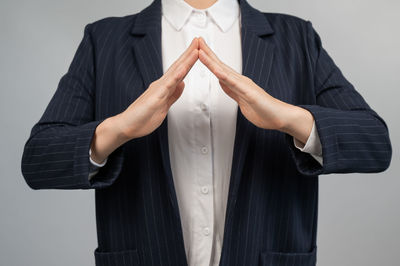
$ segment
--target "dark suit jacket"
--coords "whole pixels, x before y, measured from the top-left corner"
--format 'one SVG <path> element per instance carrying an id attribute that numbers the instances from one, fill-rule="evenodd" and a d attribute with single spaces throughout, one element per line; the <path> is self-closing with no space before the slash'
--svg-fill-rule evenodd
<path id="1" fill-rule="evenodd" d="M 323 151 L 323 167 L 308 154 L 294 147 L 292 137 L 281 132 L 256 127 L 238 111 L 233 160 L 220 265 L 229 266 L 237 265 L 310 266 L 316 264 L 316 245 L 318 198 L 318 175 L 334 173 L 367 173 L 383 171 L 389 167 L 392 151 L 387 126 L 380 116 L 370 108 L 363 98 L 346 79 L 321 44 L 321 40 L 310 22 L 291 15 L 260 12 L 244 0 L 239 0 L 242 17 L 241 35 L 243 58 L 243 73 L 274 97 L 309 110 L 314 116 Z M 155 80 L 163 74 L 161 58 L 161 0 L 156 0 L 141 12 L 123 17 L 108 17 L 86 25 L 83 38 L 67 72 L 61 79 L 55 93 L 41 118 L 33 127 L 24 147 L 21 165 L 23 176 L 31 189 L 95 189 L 98 246 L 94 251 L 96 265 L 187 265 L 179 212 L 170 166 L 167 131 L 167 119 L 150 135 L 128 141 L 110 155 L 107 163 L 92 180 L 88 181 L 90 164 L 88 152 L 95 129 L 104 119 L 122 112 Z"/>

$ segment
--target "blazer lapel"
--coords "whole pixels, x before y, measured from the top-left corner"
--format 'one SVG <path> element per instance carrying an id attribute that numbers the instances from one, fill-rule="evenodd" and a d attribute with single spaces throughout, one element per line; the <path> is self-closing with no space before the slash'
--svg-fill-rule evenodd
<path id="1" fill-rule="evenodd" d="M 155 0 L 138 14 L 136 20 L 131 30 L 134 37 L 132 44 L 132 48 L 144 83 L 143 92 L 147 89 L 150 83 L 160 78 L 163 74 L 161 50 L 161 4 L 160 0 Z M 172 174 L 169 154 L 168 141 L 167 118 L 165 118 L 161 125 L 156 130 L 159 139 L 161 156 L 163 165 L 166 175 L 169 194 L 169 200 L 171 201 L 176 218 L 180 221 L 180 216 Z"/>
<path id="2" fill-rule="evenodd" d="M 134 37 L 132 44 L 132 48 L 141 74 L 144 82 L 144 86 L 143 91 L 147 89 L 151 82 L 161 77 L 163 73 L 161 51 L 161 5 L 160 0 L 155 0 L 138 14 L 131 30 L 131 33 Z"/>
<path id="3" fill-rule="evenodd" d="M 272 28 L 264 14 L 251 6 L 244 0 L 238 0 L 240 5 L 241 21 L 242 60 L 242 75 L 249 77 L 258 85 L 268 92 L 269 88 L 267 87 L 274 57 L 274 47 L 273 39 L 268 37 L 274 33 Z M 241 178 L 252 178 L 250 177 L 242 177 L 244 164 L 249 142 L 256 128 L 256 126 L 246 119 L 239 108 L 238 112 L 231 174 L 225 221 L 224 238 L 222 248 L 221 260 L 224 265 L 231 265 L 224 260 L 228 259 L 230 253 L 228 249 L 230 245 L 225 244 L 230 241 L 233 227 L 233 215 L 237 199 L 237 196 Z"/>

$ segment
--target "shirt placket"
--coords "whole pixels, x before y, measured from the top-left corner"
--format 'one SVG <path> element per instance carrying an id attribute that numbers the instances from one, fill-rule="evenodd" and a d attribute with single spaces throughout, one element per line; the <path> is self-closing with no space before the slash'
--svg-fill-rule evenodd
<path id="1" fill-rule="evenodd" d="M 196 166 L 194 188 L 194 193 L 195 197 L 193 200 L 194 205 L 193 220 L 193 240 L 195 249 L 192 249 L 194 261 L 194 265 L 207 265 L 208 261 L 201 261 L 201 259 L 210 258 L 212 250 L 214 214 L 213 203 L 213 155 L 211 114 L 210 112 L 211 96 L 210 89 L 211 91 L 210 72 L 203 63 L 199 59 L 192 67 L 189 77 L 190 87 L 190 97 L 195 111 L 193 115 L 194 131 L 194 142 L 193 142 L 196 161 Z M 203 37 L 208 44 L 210 40 L 209 32 L 206 28 L 207 18 L 205 12 L 200 12 L 194 11 L 189 19 L 188 28 L 186 32 L 186 44 L 188 46 L 194 37 Z"/>

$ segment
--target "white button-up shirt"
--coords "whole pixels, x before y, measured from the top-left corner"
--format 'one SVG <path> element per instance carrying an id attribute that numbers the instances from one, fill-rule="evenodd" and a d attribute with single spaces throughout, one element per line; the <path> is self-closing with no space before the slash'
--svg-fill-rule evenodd
<path id="1" fill-rule="evenodd" d="M 171 165 L 180 213 L 188 265 L 218 265 L 221 251 L 223 236 L 226 207 L 233 152 L 238 104 L 224 92 L 219 85 L 218 80 L 207 67 L 198 60 L 184 79 L 185 87 L 181 96 L 171 107 L 168 113 L 168 139 Z M 239 17 L 239 7 L 236 0 L 220 0 L 207 9 L 200 10 L 192 7 L 182 0 L 162 0 L 162 57 L 164 73 L 187 47 L 195 36 L 201 36 L 221 60 L 240 73 L 242 68 Z"/>
<path id="2" fill-rule="evenodd" d="M 188 265 L 193 266 L 211 266 L 219 264 L 223 238 L 227 200 L 230 180 L 238 107 L 237 103 L 224 92 L 220 86 L 218 80 L 207 67 L 198 60 L 184 79 L 185 87 L 181 96 L 171 107 L 167 115 L 169 151 L 171 166 L 181 219 L 184 242 Z M 162 6 L 162 60 L 164 74 L 168 68 L 185 50 L 195 36 L 202 36 L 210 47 L 222 61 L 241 74 L 242 62 L 239 3 L 235 0 L 219 0 L 207 9 L 195 9 L 183 0 L 161 0 Z M 322 164 L 321 146 L 314 123 L 310 137 L 304 147 L 294 139 L 296 147 L 310 154 Z M 100 165 L 91 160 L 93 165 L 100 167 L 106 163 L 107 159 Z M 98 169 L 89 174 L 89 179 L 97 173 Z"/>

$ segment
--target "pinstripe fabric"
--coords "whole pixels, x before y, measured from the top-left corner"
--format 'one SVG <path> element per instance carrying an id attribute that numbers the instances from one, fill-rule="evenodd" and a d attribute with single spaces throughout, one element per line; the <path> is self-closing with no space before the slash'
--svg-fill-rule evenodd
<path id="1" fill-rule="evenodd" d="M 310 266 L 316 263 L 316 239 L 318 204 L 318 174 L 358 172 L 362 173 L 381 172 L 389 167 L 392 151 L 387 127 L 383 119 L 371 109 L 362 97 L 346 79 L 322 46 L 321 40 L 310 22 L 290 15 L 262 12 L 252 7 L 244 0 L 239 0 L 242 19 L 242 39 L 243 73 L 276 98 L 308 109 L 314 116 L 323 151 L 323 166 L 294 146 L 292 137 L 281 132 L 258 128 L 252 124 L 238 111 L 231 176 L 220 265 L 239 265 Z M 89 24 L 85 28 L 83 38 L 67 72 L 61 79 L 55 92 L 40 120 L 33 127 L 22 154 L 21 169 L 26 182 L 33 189 L 95 189 L 98 246 L 94 252 L 97 265 L 187 265 L 178 208 L 168 154 L 167 119 L 150 135 L 127 142 L 110 155 L 106 164 L 92 180 L 87 179 L 90 167 L 88 151 L 96 126 L 108 117 L 121 112 L 145 90 L 151 82 L 162 75 L 161 53 L 160 1 L 156 0 L 139 13 L 123 17 L 108 17 Z"/>

